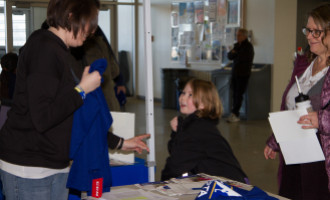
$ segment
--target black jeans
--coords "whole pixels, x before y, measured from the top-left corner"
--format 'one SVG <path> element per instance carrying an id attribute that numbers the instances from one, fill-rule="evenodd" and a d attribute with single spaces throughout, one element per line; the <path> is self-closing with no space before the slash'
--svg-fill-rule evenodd
<path id="1" fill-rule="evenodd" d="M 243 96 L 247 88 L 249 79 L 250 76 L 238 76 L 232 75 L 231 80 L 231 87 L 233 94 L 233 102 L 232 113 L 233 113 L 237 116 L 239 116 L 239 111 L 241 107 L 243 99 Z"/>

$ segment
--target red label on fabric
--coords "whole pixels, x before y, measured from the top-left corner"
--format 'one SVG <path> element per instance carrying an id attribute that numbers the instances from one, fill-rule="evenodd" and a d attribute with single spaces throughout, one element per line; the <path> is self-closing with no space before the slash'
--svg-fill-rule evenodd
<path id="1" fill-rule="evenodd" d="M 92 184 L 92 197 L 98 198 L 102 197 L 103 185 L 103 178 L 99 178 L 97 179 L 93 179 Z"/>

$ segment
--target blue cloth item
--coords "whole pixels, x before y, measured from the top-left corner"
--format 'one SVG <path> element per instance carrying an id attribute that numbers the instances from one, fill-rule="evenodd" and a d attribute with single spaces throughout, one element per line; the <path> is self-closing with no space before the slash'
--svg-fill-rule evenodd
<path id="1" fill-rule="evenodd" d="M 277 198 L 269 196 L 267 193 L 257 187 L 253 187 L 250 191 L 246 190 L 233 186 L 228 185 L 224 183 L 221 181 L 216 180 L 214 181 L 210 181 L 204 185 L 201 191 L 198 195 L 195 200 L 209 200 L 207 199 L 216 200 L 278 200 Z"/>
<path id="2" fill-rule="evenodd" d="M 103 178 L 103 192 L 109 192 L 112 183 L 108 151 L 108 143 L 107 141 L 108 131 L 113 121 L 103 94 L 100 87 L 87 95 L 83 105 L 74 113 L 70 151 L 70 157 L 73 161 L 70 171 L 67 183 L 67 187 L 81 191 L 87 191 L 88 195 L 91 195 L 92 189 L 92 180 L 98 178 Z M 97 70 L 102 75 L 107 66 L 107 61 L 104 59 L 99 59 L 91 63 L 90 72 Z"/>
<path id="3" fill-rule="evenodd" d="M 118 89 L 116 85 L 114 89 L 115 89 L 115 91 L 116 97 L 120 105 L 120 106 L 124 106 L 126 103 L 126 96 L 121 90 L 118 95 L 117 90 Z"/>

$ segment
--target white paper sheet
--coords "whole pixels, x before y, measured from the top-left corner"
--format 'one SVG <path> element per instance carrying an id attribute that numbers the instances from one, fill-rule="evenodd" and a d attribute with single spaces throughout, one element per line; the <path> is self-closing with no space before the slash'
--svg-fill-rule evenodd
<path id="1" fill-rule="evenodd" d="M 269 113 L 269 120 L 277 142 L 289 141 L 294 139 L 297 138 L 305 137 L 309 137 L 309 135 L 315 135 L 316 131 L 315 129 L 302 129 L 300 124 L 296 123 L 301 115 L 307 114 L 307 110 L 292 110 L 290 111 L 283 111 L 279 112 Z"/>
<path id="2" fill-rule="evenodd" d="M 324 155 L 319 142 L 316 135 L 316 129 L 302 129 L 300 124 L 296 123 L 301 115 L 307 114 L 307 110 L 293 110 L 291 111 L 285 111 L 270 113 L 269 116 L 269 121 L 277 141 L 280 145 L 285 161 L 287 165 L 292 164 L 308 163 L 313 162 L 324 160 Z"/>
<path id="3" fill-rule="evenodd" d="M 161 195 L 151 192 L 145 191 L 141 189 L 112 189 L 111 192 L 107 193 L 105 193 L 102 195 L 102 199 L 107 200 L 143 200 L 176 200 L 177 198 L 166 196 Z"/>
<path id="4" fill-rule="evenodd" d="M 315 137 L 305 137 L 303 138 L 297 139 L 290 141 L 281 142 L 280 144 L 281 150 L 283 154 L 285 162 L 287 165 L 300 163 L 308 163 L 320 161 L 325 160 L 325 158 L 319 142 L 317 138 Z"/>
<path id="5" fill-rule="evenodd" d="M 115 134 L 126 139 L 134 137 L 135 129 L 135 115 L 134 113 L 120 112 L 111 112 L 112 118 L 113 118 L 113 122 L 112 126 L 110 130 Z M 114 159 L 130 163 L 134 163 L 134 152 L 125 152 L 121 151 L 109 150 L 109 154 L 111 159 Z"/>

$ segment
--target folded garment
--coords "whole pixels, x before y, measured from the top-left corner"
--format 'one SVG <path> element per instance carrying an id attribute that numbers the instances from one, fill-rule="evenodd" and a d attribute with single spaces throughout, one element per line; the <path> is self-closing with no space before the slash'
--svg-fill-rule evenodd
<path id="1" fill-rule="evenodd" d="M 210 181 L 204 185 L 201 191 L 198 195 L 195 200 L 210 200 L 208 199 L 215 200 L 278 200 L 277 198 L 269 196 L 268 194 L 257 187 L 253 187 L 250 191 L 239 188 L 234 186 L 230 186 L 219 180 L 214 180 L 216 181 Z"/>
<path id="2" fill-rule="evenodd" d="M 104 96 L 100 87 L 87 95 L 84 103 L 74 114 L 70 148 L 70 158 L 73 160 L 67 183 L 67 187 L 73 189 L 81 191 L 86 191 L 90 196 L 92 193 L 93 180 L 97 180 L 101 178 L 103 182 L 103 192 L 109 192 L 112 183 L 108 151 L 108 144 L 107 139 L 108 131 L 112 123 L 112 119 Z M 107 61 L 104 59 L 100 59 L 93 62 L 90 68 L 90 72 L 97 70 L 102 75 L 107 66 Z"/>

